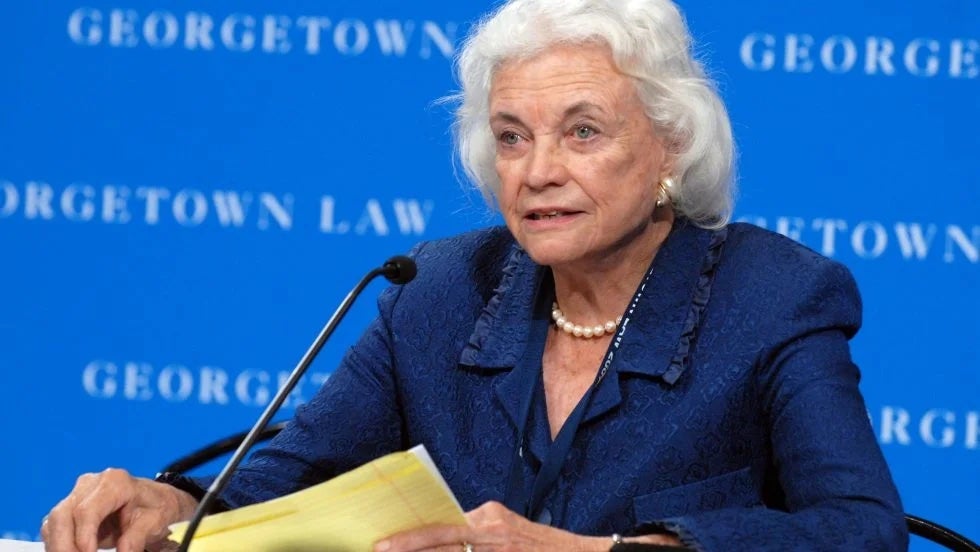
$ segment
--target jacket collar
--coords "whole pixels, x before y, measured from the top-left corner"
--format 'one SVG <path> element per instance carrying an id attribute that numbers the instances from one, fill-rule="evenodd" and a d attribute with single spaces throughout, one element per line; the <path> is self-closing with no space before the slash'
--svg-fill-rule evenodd
<path id="1" fill-rule="evenodd" d="M 633 374 L 660 379 L 672 386 L 684 371 L 686 356 L 710 290 L 710 278 L 726 231 L 703 230 L 679 218 L 652 263 L 653 272 L 635 312 L 628 316 L 631 320 L 613 363 L 613 370 L 620 374 Z M 516 245 L 504 267 L 500 283 L 475 324 L 474 330 L 460 357 L 461 365 L 489 370 L 509 370 L 517 363 L 525 348 L 538 284 L 548 271 L 532 261 L 525 251 Z"/>

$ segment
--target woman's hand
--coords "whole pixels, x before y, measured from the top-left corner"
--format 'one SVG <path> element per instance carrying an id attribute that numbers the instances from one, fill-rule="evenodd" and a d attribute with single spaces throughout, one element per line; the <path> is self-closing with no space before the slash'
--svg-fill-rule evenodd
<path id="1" fill-rule="evenodd" d="M 47 552 L 94 552 L 97 547 L 115 547 L 118 552 L 143 552 L 144 548 L 157 549 L 165 545 L 168 525 L 189 518 L 198 504 L 191 495 L 169 485 L 135 477 L 121 469 L 109 469 L 97 474 L 86 474 L 79 477 L 72 492 L 52 509 L 42 524 L 41 532 Z"/>
<path id="2" fill-rule="evenodd" d="M 374 552 L 405 552 L 426 550 L 452 552 L 461 552 L 469 549 L 464 545 L 469 544 L 474 552 L 501 551 L 587 551 L 606 552 L 612 545 L 611 537 L 586 537 L 548 526 L 534 523 L 514 513 L 498 502 L 489 502 L 466 514 L 467 525 L 440 525 L 399 533 L 377 543 Z M 665 535 L 653 535 L 629 540 L 665 544 L 679 544 L 675 538 Z"/>

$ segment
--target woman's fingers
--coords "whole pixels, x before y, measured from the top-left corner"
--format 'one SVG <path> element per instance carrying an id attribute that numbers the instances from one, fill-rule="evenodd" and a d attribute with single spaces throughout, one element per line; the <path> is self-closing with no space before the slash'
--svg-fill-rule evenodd
<path id="1" fill-rule="evenodd" d="M 175 521 L 172 513 L 161 505 L 149 505 L 144 504 L 122 512 L 120 518 L 123 525 L 123 529 L 116 543 L 117 552 L 127 552 L 130 548 L 135 552 L 141 552 L 152 545 L 162 543 L 169 534 L 169 525 Z"/>
<path id="2" fill-rule="evenodd" d="M 111 533 L 124 530 L 121 524 L 111 519 L 117 512 L 136 498 L 136 489 L 131 476 L 123 470 L 109 469 L 95 476 L 93 484 L 86 487 L 85 494 L 76 501 L 74 509 L 74 528 L 76 545 L 82 550 L 93 550 L 99 543 L 100 537 L 112 539 Z M 112 524 L 118 523 L 118 527 L 108 527 L 101 531 L 105 523 Z"/>
<path id="3" fill-rule="evenodd" d="M 115 544 L 117 552 L 143 552 L 149 540 L 157 533 L 160 522 L 159 515 L 155 512 L 141 508 L 134 508 L 130 511 L 120 513 L 121 532 Z"/>
<path id="4" fill-rule="evenodd" d="M 121 552 L 129 551 L 142 552 L 147 545 L 166 538 L 168 525 L 180 519 L 188 511 L 193 511 L 195 501 L 191 496 L 172 487 L 147 480 L 135 478 L 123 470 L 110 469 L 98 474 L 86 474 L 79 478 L 72 492 L 53 509 L 42 526 L 42 535 L 48 552 L 90 552 L 98 547 L 115 547 Z"/>
<path id="5" fill-rule="evenodd" d="M 46 550 L 50 552 L 78 552 L 75 544 L 74 519 L 70 504 L 66 503 L 72 498 L 70 496 L 55 506 L 42 523 L 41 533 L 46 545 Z"/>
<path id="6" fill-rule="evenodd" d="M 465 514 L 468 525 L 438 525 L 396 534 L 375 545 L 375 552 L 397 552 L 434 551 L 461 552 L 466 549 L 465 544 L 469 543 L 478 552 L 482 550 L 525 550 L 533 548 L 548 548 L 548 544 L 553 544 L 552 549 L 563 550 L 563 541 L 548 538 L 542 533 L 555 532 L 552 528 L 533 523 L 514 513 L 498 502 L 488 502 Z M 552 537 L 566 536 L 563 533 Z"/>
<path id="7" fill-rule="evenodd" d="M 467 526 L 449 525 L 433 525 L 414 530 L 407 531 L 395 534 L 376 544 L 374 548 L 374 552 L 409 552 L 425 550 L 438 550 L 443 549 L 460 551 L 470 531 Z"/>
<path id="8" fill-rule="evenodd" d="M 525 520 L 500 503 L 495 501 L 489 501 L 465 514 L 467 520 L 470 526 L 479 527 L 496 524 L 503 522 L 516 522 L 519 520 Z"/>
<path id="9" fill-rule="evenodd" d="M 77 503 L 83 498 L 88 496 L 90 490 L 97 485 L 97 476 L 93 474 L 86 474 L 79 477 L 71 493 L 51 510 L 42 523 L 42 528 L 41 532 L 49 552 L 79 552 L 79 545 L 76 541 L 75 519 Z"/>

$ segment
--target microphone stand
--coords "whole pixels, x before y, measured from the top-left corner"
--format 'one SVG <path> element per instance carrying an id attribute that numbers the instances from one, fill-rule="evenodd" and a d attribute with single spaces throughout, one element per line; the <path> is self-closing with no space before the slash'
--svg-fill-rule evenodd
<path id="1" fill-rule="evenodd" d="M 365 275 L 347 295 L 293 370 L 289 377 L 277 393 L 228 462 L 208 489 L 191 518 L 177 552 L 187 552 L 191 541 L 201 522 L 221 491 L 226 487 L 234 471 L 293 389 L 361 292 L 376 276 L 383 275 L 394 284 L 405 284 L 415 277 L 416 265 L 409 257 L 397 256 L 390 259 L 381 267 L 375 268 Z"/>

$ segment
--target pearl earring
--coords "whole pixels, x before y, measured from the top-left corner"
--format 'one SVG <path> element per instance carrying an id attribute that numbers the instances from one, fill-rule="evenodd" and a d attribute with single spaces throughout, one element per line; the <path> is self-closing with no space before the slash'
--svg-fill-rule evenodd
<path id="1" fill-rule="evenodd" d="M 675 186 L 674 180 L 670 177 L 664 177 L 658 184 L 660 189 L 660 193 L 656 203 L 656 207 L 660 208 L 664 206 L 669 202 L 672 201 L 672 192 Z"/>

